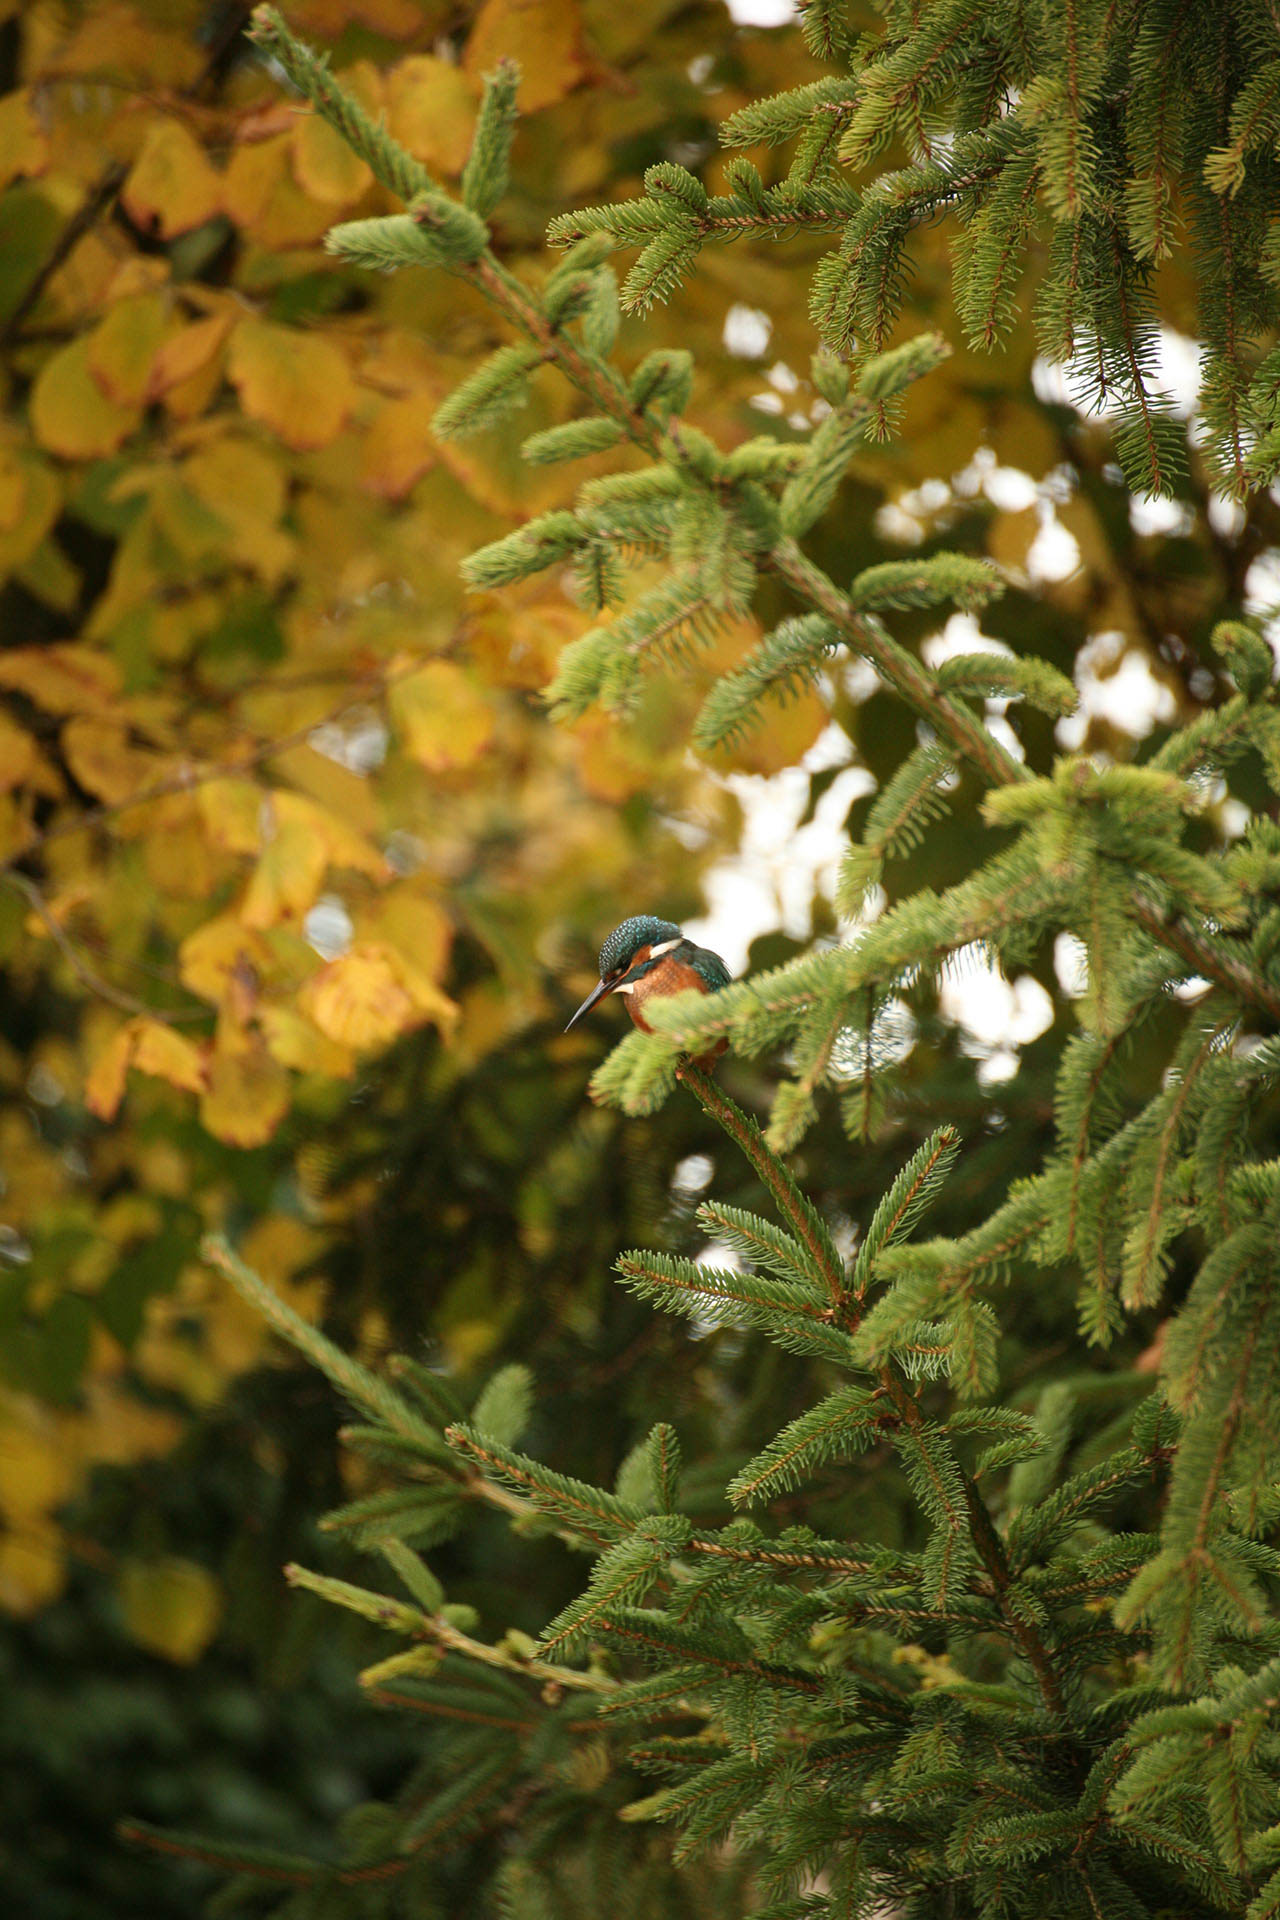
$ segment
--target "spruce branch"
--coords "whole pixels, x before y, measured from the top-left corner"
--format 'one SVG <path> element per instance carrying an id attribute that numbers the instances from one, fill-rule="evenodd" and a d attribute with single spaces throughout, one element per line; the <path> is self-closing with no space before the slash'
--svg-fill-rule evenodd
<path id="1" fill-rule="evenodd" d="M 223 1236 L 210 1233 L 201 1243 L 201 1256 L 225 1276 L 251 1307 L 331 1380 L 348 1400 L 371 1413 L 389 1432 L 447 1467 L 451 1459 L 440 1435 L 409 1402 L 380 1377 L 360 1365 L 290 1307 L 232 1249 Z"/>
<path id="2" fill-rule="evenodd" d="M 820 1216 L 766 1142 L 759 1129 L 705 1072 L 687 1061 L 677 1067 L 676 1074 L 750 1161 L 797 1238 L 807 1247 L 830 1294 L 833 1308 L 853 1331 L 857 1320 L 848 1321 L 843 1266 Z M 958 1481 L 973 1547 L 987 1574 L 991 1591 L 1007 1630 L 1028 1660 L 1048 1711 L 1059 1721 L 1066 1715 L 1064 1686 L 1047 1644 L 1034 1623 L 1025 1618 L 1011 1599 L 1016 1586 L 1003 1542 L 989 1510 L 972 1476 L 958 1467 Z M 891 1365 L 880 1370 L 880 1384 L 896 1416 L 918 1441 L 926 1424 L 916 1399 Z"/>
<path id="3" fill-rule="evenodd" d="M 255 7 L 247 33 L 264 55 L 278 64 L 290 82 L 366 164 L 382 186 L 406 204 L 436 186 L 428 170 L 408 154 L 383 125 L 374 122 L 353 95 L 336 81 L 326 60 L 293 35 L 275 6 L 262 5 Z"/>
<path id="4" fill-rule="evenodd" d="M 284 1570 L 288 1583 L 355 1612 L 376 1624 L 438 1648 L 441 1652 L 459 1654 L 482 1665 L 547 1684 L 593 1692 L 608 1692 L 614 1684 L 606 1675 L 554 1665 L 524 1653 L 509 1638 L 497 1646 L 475 1639 L 441 1614 L 433 1614 L 291 1562 Z M 367 1670 L 370 1686 L 378 1687 L 387 1667 L 385 1662 Z"/>

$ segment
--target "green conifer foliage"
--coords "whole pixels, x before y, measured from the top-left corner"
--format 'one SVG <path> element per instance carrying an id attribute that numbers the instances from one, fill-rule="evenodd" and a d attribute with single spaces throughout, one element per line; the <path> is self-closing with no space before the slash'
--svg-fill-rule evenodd
<path id="1" fill-rule="evenodd" d="M 477 429 L 518 395 L 535 360 L 558 367 L 584 399 L 583 418 L 525 446 L 535 462 L 627 446 L 633 463 L 472 558 L 470 583 L 496 588 L 570 561 L 602 609 L 601 624 L 566 651 L 550 698 L 562 711 L 627 710 L 647 673 L 670 673 L 762 593 L 789 608 L 757 650 L 711 689 L 694 738 L 707 745 L 758 725 L 773 701 L 860 657 L 909 714 L 916 731 L 845 857 L 840 904 L 852 914 L 967 781 L 986 795 L 964 874 L 906 895 L 835 943 L 721 990 L 648 1005 L 655 1034 L 631 1034 L 595 1075 L 595 1097 L 643 1116 L 681 1085 L 746 1157 L 767 1212 L 706 1200 L 699 1215 L 720 1265 L 639 1247 L 618 1260 L 621 1282 L 653 1307 L 772 1344 L 816 1389 L 708 1488 L 662 1419 L 606 1487 L 555 1469 L 520 1446 L 537 1383 L 508 1366 L 463 1410 L 411 1359 L 372 1374 L 293 1314 L 222 1242 L 208 1256 L 359 1410 L 349 1443 L 386 1467 L 388 1485 L 325 1523 L 379 1555 L 367 1587 L 297 1567 L 295 1583 L 386 1628 L 396 1645 L 363 1679 L 372 1699 L 431 1721 L 422 1767 L 393 1804 L 372 1808 L 326 1867 L 240 1858 L 229 1902 L 285 1881 L 289 1920 L 431 1909 L 432 1860 L 502 1833 L 494 1908 L 518 1917 L 582 1911 L 608 1886 L 624 1912 L 1086 1920 L 1280 1913 L 1277 1709 L 1280 1435 L 1280 1163 L 1272 1151 L 1280 1055 L 1280 730 L 1269 647 L 1245 621 L 1217 627 L 1218 697 L 1140 765 L 1063 752 L 1034 772 L 1020 714 L 1068 710 L 1073 690 L 1046 661 L 968 655 L 931 670 L 894 630 L 913 607 L 983 605 L 1000 587 L 994 569 L 945 553 L 835 581 L 806 550 L 856 450 L 944 351 L 935 335 L 890 345 L 911 227 L 944 207 L 964 221 L 956 305 L 974 337 L 994 344 L 1032 234 L 1049 241 L 1041 304 L 1047 341 L 1118 401 L 1117 447 L 1144 485 L 1165 478 L 1168 424 L 1146 378 L 1154 318 L 1148 281 L 1181 211 L 1202 248 L 1210 423 L 1237 484 L 1264 470 L 1267 427 L 1248 341 L 1277 317 L 1259 265 L 1275 170 L 1274 20 L 1267 7 L 891 0 L 880 33 L 850 40 L 839 7 L 807 9 L 809 44 L 849 71 L 736 114 L 729 142 L 798 141 L 793 172 L 770 189 L 745 162 L 718 199 L 672 162 L 649 169 L 644 199 L 558 221 L 571 272 L 537 296 L 504 272 L 481 230 L 503 168 L 512 76 L 491 83 L 465 208 L 409 179 L 410 215 L 337 229 L 331 244 L 362 265 L 434 263 L 491 299 L 517 335 L 443 407 L 442 431 Z M 838 1096 L 853 1140 L 874 1140 L 893 1085 L 886 1010 L 937 982 L 975 947 L 1011 961 L 1066 933 L 1085 957 L 1078 1032 L 1060 1047 L 1050 1150 L 1033 1176 L 980 1196 L 965 1232 L 921 1237 L 944 1185 L 966 1177 L 964 1127 L 947 1121 L 903 1157 L 871 1215 L 837 1232 L 783 1162 L 825 1102 Z M 751 227 L 842 231 L 818 278 L 814 313 L 830 352 L 820 365 L 829 411 L 802 445 L 721 448 L 680 418 L 694 370 L 676 353 L 618 366 L 598 237 L 641 249 L 622 301 L 640 311 L 696 264 L 700 246 Z M 487 1513 L 590 1564 L 542 1635 L 485 1636 L 422 1556 Z M 1141 1368 L 1019 1387 L 1009 1376 L 1000 1315 L 1006 1293 L 1071 1279 L 1083 1337 L 1102 1350 L 1135 1314 L 1160 1311 L 1158 1355 Z M 904 1545 L 823 1534 L 821 1487 L 871 1451 L 914 1515 Z M 256 31 L 295 83 L 389 181 L 404 170 L 268 9 Z M 691 1061 L 723 1039 L 745 1057 L 785 1047 L 789 1071 L 765 1132 Z M 1255 801 L 1234 841 L 1205 830 L 1206 795 L 1244 767 Z M 1126 1076 L 1126 1044 L 1140 1022 L 1159 1035 L 1163 1069 L 1153 1086 Z M 858 195 L 837 168 L 874 163 L 900 140 L 917 159 Z M 1012 702 L 1013 746 L 986 723 L 991 696 Z M 627 585 L 638 558 L 667 561 L 662 584 Z"/>

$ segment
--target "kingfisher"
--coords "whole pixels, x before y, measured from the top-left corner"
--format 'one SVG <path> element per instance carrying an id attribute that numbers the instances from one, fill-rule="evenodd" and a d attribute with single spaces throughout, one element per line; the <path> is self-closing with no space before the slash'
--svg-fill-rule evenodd
<path id="1" fill-rule="evenodd" d="M 644 1017 L 644 1005 L 651 997 L 667 997 L 692 988 L 704 994 L 713 993 L 730 984 L 731 975 L 721 956 L 685 938 L 679 926 L 650 914 L 630 917 L 608 934 L 599 956 L 599 982 L 568 1022 L 566 1032 L 605 995 L 616 992 L 625 996 L 632 1021 L 642 1032 L 654 1031 Z M 713 1050 L 694 1063 L 707 1068 L 728 1043 L 722 1038 Z"/>

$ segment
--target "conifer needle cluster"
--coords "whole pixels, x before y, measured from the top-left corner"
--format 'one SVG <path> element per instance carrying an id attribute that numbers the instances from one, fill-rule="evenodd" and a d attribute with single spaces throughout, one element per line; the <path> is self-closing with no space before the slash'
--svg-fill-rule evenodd
<path id="1" fill-rule="evenodd" d="M 1154 320 L 1146 279 L 1185 217 L 1202 249 L 1210 418 L 1238 481 L 1277 458 L 1249 333 L 1275 321 L 1263 220 L 1275 184 L 1274 19 L 1261 5 L 887 4 L 883 36 L 850 43 L 837 5 L 815 0 L 805 30 L 835 75 L 734 115 L 729 143 L 796 142 L 790 173 L 770 189 L 744 160 L 719 199 L 674 163 L 652 168 L 643 200 L 558 221 L 568 254 L 535 293 L 496 261 L 485 224 L 504 182 L 515 81 L 505 67 L 489 84 L 459 204 L 423 180 L 267 9 L 257 37 L 408 210 L 335 229 L 329 245 L 358 265 L 443 267 L 491 298 L 515 334 L 442 405 L 438 433 L 480 432 L 518 406 L 537 366 L 556 365 L 582 397 L 582 416 L 525 443 L 535 463 L 629 447 L 630 462 L 471 558 L 471 585 L 497 589 L 555 566 L 599 619 L 566 653 L 550 697 L 559 713 L 627 712 L 644 674 L 672 671 L 770 583 L 794 608 L 708 696 L 694 735 L 706 747 L 758 726 L 778 701 L 860 657 L 915 718 L 916 738 L 845 854 L 837 905 L 852 917 L 967 780 L 986 794 L 968 872 L 865 920 L 848 939 L 722 990 L 660 1003 L 596 1074 L 596 1097 L 646 1115 L 682 1080 L 744 1155 L 769 1202 L 765 1213 L 707 1200 L 699 1216 L 721 1265 L 638 1248 L 617 1262 L 622 1284 L 659 1309 L 771 1341 L 827 1384 L 728 1480 L 729 1521 L 710 1525 L 682 1476 L 678 1433 L 660 1420 L 607 1488 L 568 1477 L 519 1449 L 536 1383 L 506 1367 L 469 1407 L 411 1359 L 370 1374 L 296 1316 L 222 1243 L 208 1257 L 359 1409 L 348 1439 L 389 1481 L 326 1523 L 376 1557 L 395 1596 L 296 1568 L 296 1582 L 386 1628 L 396 1649 L 363 1676 L 372 1697 L 433 1725 L 420 1774 L 323 1868 L 239 1857 L 232 1897 L 284 1878 L 290 1919 L 431 1909 L 431 1860 L 489 1830 L 508 1836 L 494 1896 L 515 1920 L 591 1907 L 583 1888 L 606 1886 L 618 1912 L 1102 1920 L 1280 1915 L 1279 1554 L 1269 1540 L 1280 1514 L 1280 1166 L 1273 1149 L 1280 1052 L 1280 727 L 1269 645 L 1239 620 L 1216 627 L 1217 698 L 1139 765 L 1062 752 L 1042 775 L 986 723 L 989 697 L 1060 717 L 1075 691 L 1046 661 L 981 653 L 930 670 L 893 632 L 896 615 L 919 606 L 979 607 L 1001 588 L 994 568 L 946 552 L 834 581 L 806 551 L 859 445 L 945 350 L 935 335 L 890 345 L 909 231 L 942 207 L 962 216 L 958 303 L 973 337 L 994 343 L 1034 232 L 1051 248 L 1041 312 L 1047 345 L 1121 399 L 1118 447 L 1144 485 L 1163 481 L 1166 437 L 1146 376 Z M 964 1147 L 946 1122 L 904 1161 L 876 1210 L 843 1242 L 783 1164 L 825 1099 L 840 1100 L 852 1141 L 870 1138 L 894 1095 L 884 1025 L 897 1002 L 977 948 L 1009 962 L 1066 933 L 1085 960 L 1078 1031 L 1060 1054 L 1051 1154 L 960 1237 L 921 1238 L 921 1225 Z M 708 241 L 791 226 L 841 234 L 814 290 L 824 417 L 802 444 L 758 438 L 727 452 L 683 419 L 695 370 L 685 354 L 614 360 L 619 299 L 635 311 L 670 292 Z M 1014 1406 L 1001 1369 L 1004 1290 L 1074 1274 L 1082 1337 L 1102 1349 L 1134 1313 L 1162 1305 L 1175 1252 L 1195 1276 L 1166 1312 L 1158 1371 L 1116 1376 L 1110 1411 L 1064 1465 L 1093 1389 L 1087 1373 Z M 424 1555 L 486 1508 L 582 1557 L 580 1589 L 538 1637 L 484 1638 L 467 1608 L 450 1605 Z M 918 1521 L 909 1547 L 825 1536 L 800 1518 L 814 1480 L 874 1447 L 910 1490 Z M 784 1049 L 789 1063 L 766 1134 L 688 1060 L 723 1039 L 746 1056 Z M 1205 801 L 1244 768 L 1257 802 L 1233 842 L 1205 831 Z M 1144 1022 L 1163 1035 L 1164 1072 L 1154 1092 L 1134 1093 L 1125 1051 Z M 916 159 L 859 195 L 847 176 L 898 138 Z M 606 254 L 641 246 L 621 296 Z"/>

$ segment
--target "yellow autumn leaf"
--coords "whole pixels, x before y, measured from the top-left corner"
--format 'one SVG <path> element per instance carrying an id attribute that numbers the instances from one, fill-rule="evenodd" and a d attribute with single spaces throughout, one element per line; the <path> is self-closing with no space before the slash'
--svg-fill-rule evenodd
<path id="1" fill-rule="evenodd" d="M 141 407 L 147 399 L 155 358 L 168 326 L 166 306 L 160 294 L 142 293 L 117 301 L 89 337 L 88 364 L 93 378 L 108 399 L 124 407 Z"/>
<path id="2" fill-rule="evenodd" d="M 42 173 L 48 164 L 49 142 L 33 107 L 29 90 L 21 88 L 7 94 L 0 102 L 0 187 L 4 187 L 19 176 L 33 177 Z"/>
<path id="3" fill-rule="evenodd" d="M 35 739 L 4 712 L 0 712 L 0 791 L 7 791 L 26 784 L 39 761 L 39 751 Z"/>
<path id="4" fill-rule="evenodd" d="M 120 195 L 124 206 L 134 226 L 168 240 L 204 224 L 221 209 L 222 184 L 203 148 L 178 118 L 166 118 L 153 121 Z"/>
<path id="5" fill-rule="evenodd" d="M 13 531 L 24 519 L 29 492 L 28 466 L 14 447 L 0 447 L 0 532 Z"/>
<path id="6" fill-rule="evenodd" d="M 271 969 L 272 954 L 264 939 L 233 914 L 222 914 L 211 920 L 183 940 L 177 952 L 181 981 L 196 995 L 232 1013 L 233 1017 L 246 1019 L 256 1005 L 261 977 Z"/>
<path id="7" fill-rule="evenodd" d="M 67 764 L 79 784 L 109 804 L 117 804 L 147 790 L 158 778 L 161 767 L 157 757 L 142 752 L 130 745 L 126 728 L 122 723 L 95 716 L 85 715 L 71 718 L 62 729 L 62 747 Z"/>
<path id="8" fill-rule="evenodd" d="M 62 1535 L 54 1526 L 47 1525 L 25 1525 L 20 1532 L 0 1533 L 0 1610 L 20 1618 L 33 1615 L 59 1597 L 66 1585 L 66 1555 Z"/>
<path id="9" fill-rule="evenodd" d="M 245 1148 L 260 1146 L 270 1139 L 289 1108 L 290 1083 L 287 1071 L 269 1055 L 264 1045 L 255 1039 L 242 1047 L 232 1048 L 222 1044 L 223 1035 L 210 1058 L 207 1085 L 200 1101 L 200 1121 L 212 1135 L 230 1145 Z"/>
<path id="10" fill-rule="evenodd" d="M 388 123 L 391 133 L 409 152 L 435 172 L 459 175 L 468 156 L 476 111 L 474 94 L 458 66 L 432 55 L 412 55 L 401 62 L 387 78 Z"/>
<path id="11" fill-rule="evenodd" d="M 323 1033 L 313 1022 L 291 1005 L 263 1007 L 259 1016 L 259 1023 L 271 1054 L 280 1064 L 297 1072 L 322 1074 L 332 1078 L 349 1078 L 354 1071 L 356 1063 L 353 1051 Z"/>
<path id="12" fill-rule="evenodd" d="M 280 790 L 274 794 L 272 802 L 277 822 L 304 828 L 317 836 L 323 844 L 330 865 L 363 873 L 376 880 L 384 881 L 390 877 L 391 869 L 385 857 L 366 836 L 350 825 L 329 808 L 302 794 Z"/>
<path id="13" fill-rule="evenodd" d="M 366 164 L 358 158 L 337 132 L 313 112 L 299 121 L 293 133 L 292 160 L 295 177 L 304 191 L 314 199 L 335 207 L 346 206 L 358 199 L 371 186 L 372 176 Z"/>
<path id="14" fill-rule="evenodd" d="M 215 1634 L 223 1612 L 222 1587 L 209 1571 L 197 1563 L 178 1556 L 125 1559 L 118 1576 L 118 1595 L 123 1624 L 130 1637 L 147 1650 L 180 1665 L 189 1665 L 199 1658 Z"/>
<path id="15" fill-rule="evenodd" d="M 349 951 L 320 969 L 306 984 L 299 995 L 299 1003 L 321 1031 L 339 1043 L 360 1050 L 383 1046 L 430 1018 L 445 1024 L 456 1015 L 456 1005 L 421 975 L 415 973 L 393 949 L 381 942 L 356 943 Z"/>
<path id="16" fill-rule="evenodd" d="M 575 0 L 484 0 L 475 20 L 464 54 L 463 67 L 475 85 L 505 56 L 518 61 L 522 77 L 517 101 L 525 113 L 555 103 L 581 82 L 586 73 L 580 12 Z"/>
<path id="17" fill-rule="evenodd" d="M 286 503 L 286 478 L 278 460 L 240 435 L 224 435 L 201 446 L 184 465 L 183 476 L 187 486 L 211 508 L 229 534 L 240 562 L 273 585 L 294 562 L 296 542 L 277 525 Z"/>
<path id="18" fill-rule="evenodd" d="M 196 790 L 196 803 L 209 838 L 217 846 L 233 853 L 257 855 L 262 843 L 263 815 L 267 797 L 263 790 L 247 779 L 228 777 L 204 781 Z"/>
<path id="19" fill-rule="evenodd" d="M 43 365 L 35 381 L 29 402 L 32 425 L 39 441 L 48 450 L 67 459 L 84 460 L 113 454 L 136 428 L 141 417 L 141 406 L 122 404 L 109 398 L 92 374 L 89 355 L 90 335 L 77 338 L 54 353 Z"/>
<path id="20" fill-rule="evenodd" d="M 0 650 L 0 685 L 26 694 L 35 704 L 54 714 L 97 713 L 112 701 L 119 691 L 119 671 L 114 661 L 88 645 L 72 642 L 45 646 Z"/>
<path id="21" fill-rule="evenodd" d="M 104 1122 L 113 1119 L 123 1099 L 133 1044 L 133 1031 L 127 1022 L 114 1032 L 97 1050 L 90 1064 L 84 1083 L 84 1102 L 88 1110 Z"/>
<path id="22" fill-rule="evenodd" d="M 323 883 L 328 864 L 328 852 L 324 841 L 311 824 L 277 817 L 269 825 L 262 850 L 241 907 L 241 917 L 247 927 L 260 929 L 299 919 L 312 907 Z"/>
<path id="23" fill-rule="evenodd" d="M 431 772 L 470 766 L 489 743 L 493 729 L 493 716 L 490 706 L 469 675 L 453 661 L 435 660 L 393 682 L 388 695 L 389 712 L 408 754 Z"/>
<path id="24" fill-rule="evenodd" d="M 332 220 L 332 206 L 312 198 L 298 184 L 291 165 L 292 129 L 276 137 L 239 146 L 232 156 L 223 185 L 223 209 L 229 218 L 262 246 L 278 249 L 315 244 Z"/>
<path id="25" fill-rule="evenodd" d="M 53 470 L 44 460 L 7 450 L 4 457 L 7 480 L 5 489 L 6 511 L 0 523 L 0 571 L 6 572 L 23 566 L 37 550 L 57 519 L 63 492 Z"/>
<path id="26" fill-rule="evenodd" d="M 276 523 L 282 514 L 287 498 L 287 481 L 279 461 L 241 435 L 224 434 L 201 445 L 184 463 L 183 474 L 188 485 L 212 508 L 237 537 L 239 543 L 259 525 Z"/>
<path id="27" fill-rule="evenodd" d="M 226 876 L 226 865 L 206 834 L 193 808 L 186 818 L 174 818 L 163 826 L 145 832 L 140 843 L 148 877 L 162 896 L 195 900 L 207 900 Z"/>
<path id="28" fill-rule="evenodd" d="M 33 1399 L 8 1396 L 0 1424 L 0 1511 L 8 1520 L 25 1520 L 51 1512 L 69 1497 L 75 1486 L 75 1465 L 52 1413 Z"/>
<path id="29" fill-rule="evenodd" d="M 247 415 L 269 427 L 285 445 L 297 451 L 326 446 L 340 432 L 353 402 L 354 385 L 347 359 L 329 340 L 263 320 L 251 317 L 240 322 L 231 340 L 228 371 Z"/>
<path id="30" fill-rule="evenodd" d="M 235 316 L 230 313 L 219 313 L 197 321 L 180 329 L 161 344 L 152 365 L 147 397 L 152 400 L 166 396 L 175 388 L 183 385 L 205 370 L 218 356 L 231 330 Z"/>
<path id="31" fill-rule="evenodd" d="M 370 492 L 389 501 L 405 499 L 419 479 L 435 463 L 436 453 L 429 433 L 439 399 L 434 394 L 419 392 L 386 401 L 364 435 L 359 472 L 360 484 Z"/>
<path id="32" fill-rule="evenodd" d="M 73 1428 L 80 1457 L 115 1465 L 123 1465 L 169 1452 L 182 1435 L 183 1423 L 175 1412 L 144 1403 L 125 1387 L 97 1375 L 86 1379 L 83 1389 L 83 1410 L 77 1414 Z"/>
<path id="33" fill-rule="evenodd" d="M 133 1023 L 132 1066 L 139 1071 L 164 1080 L 177 1087 L 194 1092 L 203 1092 L 206 1075 L 204 1056 L 201 1048 L 185 1035 L 157 1020 L 141 1017 Z"/>
<path id="34" fill-rule="evenodd" d="M 415 892 L 406 884 L 388 890 L 376 899 L 361 919 L 361 928 L 396 949 L 403 959 L 430 981 L 440 981 L 446 973 L 453 934 L 453 922 L 443 906 L 436 900 Z"/>

